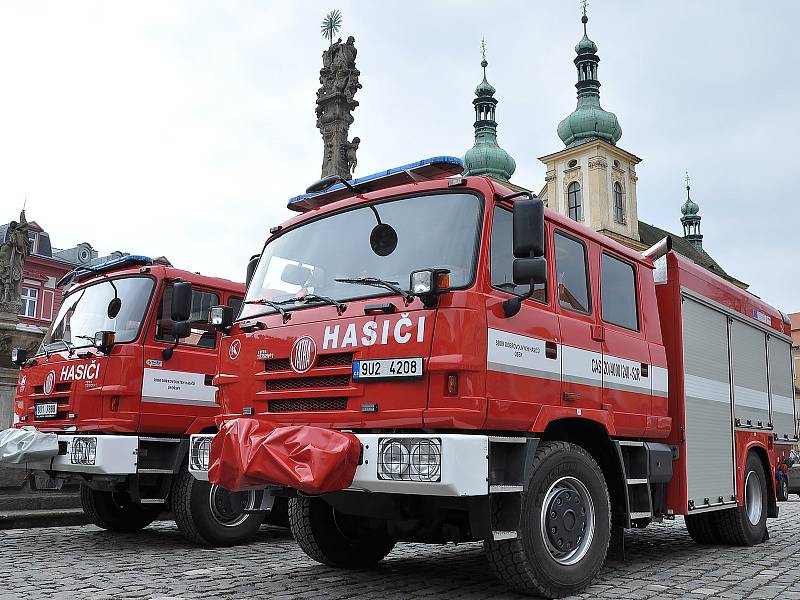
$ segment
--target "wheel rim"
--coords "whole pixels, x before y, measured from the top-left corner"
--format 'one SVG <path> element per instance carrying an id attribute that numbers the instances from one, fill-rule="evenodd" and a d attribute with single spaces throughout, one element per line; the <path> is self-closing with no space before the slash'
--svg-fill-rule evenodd
<path id="1" fill-rule="evenodd" d="M 579 479 L 567 476 L 559 479 L 550 486 L 544 498 L 540 519 L 541 534 L 548 554 L 560 565 L 572 565 L 578 562 L 587 554 L 592 542 L 595 525 L 595 513 L 592 500 L 587 488 Z"/>
<path id="2" fill-rule="evenodd" d="M 256 491 L 236 492 L 231 492 L 215 484 L 211 486 L 209 494 L 209 501 L 210 513 L 213 519 L 220 525 L 227 527 L 235 527 L 240 525 L 248 519 L 249 513 L 244 512 L 244 510 L 254 508 Z"/>
<path id="3" fill-rule="evenodd" d="M 754 471 L 750 471 L 747 475 L 745 483 L 745 508 L 749 522 L 755 526 L 760 522 L 763 509 L 763 493 L 759 478 Z"/>

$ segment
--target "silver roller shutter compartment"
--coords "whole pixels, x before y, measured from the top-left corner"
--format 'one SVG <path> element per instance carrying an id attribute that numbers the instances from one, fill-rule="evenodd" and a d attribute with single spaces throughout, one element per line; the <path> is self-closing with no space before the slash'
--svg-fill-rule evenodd
<path id="1" fill-rule="evenodd" d="M 777 436 L 777 441 L 792 441 L 797 440 L 794 397 L 794 389 L 792 377 L 791 354 L 791 343 L 770 335 L 769 342 L 769 369 L 770 397 L 774 431 Z"/>
<path id="2" fill-rule="evenodd" d="M 724 314 L 685 296 L 682 305 L 683 327 L 686 452 L 688 500 L 694 509 L 734 502 L 736 498 L 731 395 L 728 344 L 728 317 Z"/>
<path id="3" fill-rule="evenodd" d="M 766 429 L 771 428 L 767 375 L 767 362 L 766 333 L 748 324 L 735 320 L 731 324 L 731 339 L 733 363 L 734 411 L 738 426 Z"/>

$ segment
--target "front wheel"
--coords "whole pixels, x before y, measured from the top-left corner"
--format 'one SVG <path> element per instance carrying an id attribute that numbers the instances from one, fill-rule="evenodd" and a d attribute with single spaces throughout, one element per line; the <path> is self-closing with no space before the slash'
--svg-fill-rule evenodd
<path id="1" fill-rule="evenodd" d="M 110 531 L 131 532 L 141 530 L 155 520 L 161 511 L 160 507 L 147 506 L 132 501 L 129 495 L 125 492 L 116 492 L 95 490 L 83 483 L 80 487 L 80 498 L 83 511 L 89 521 L 99 527 Z"/>
<path id="2" fill-rule="evenodd" d="M 578 593 L 589 585 L 603 565 L 609 545 L 611 528 L 611 513 L 608 489 L 600 468 L 591 455 L 579 446 L 564 442 L 542 442 L 537 449 L 532 466 L 532 474 L 527 491 L 524 495 L 516 540 L 486 541 L 484 545 L 489 563 L 496 576 L 510 587 L 518 592 L 556 598 Z"/>
<path id="3" fill-rule="evenodd" d="M 256 534 L 265 517 L 265 512 L 244 512 L 253 507 L 257 499 L 256 491 L 230 492 L 217 485 L 197 480 L 184 468 L 177 476 L 173 486 L 172 497 L 172 505 L 177 526 L 185 537 L 196 544 L 210 546 L 232 546 L 246 542 Z"/>
<path id="4" fill-rule="evenodd" d="M 776 492 L 777 500 L 780 501 L 787 501 L 789 494 L 788 480 L 785 474 L 784 474 L 779 481 L 776 482 L 777 486 Z"/>
<path id="5" fill-rule="evenodd" d="M 717 523 L 722 540 L 725 544 L 740 546 L 752 546 L 763 541 L 766 533 L 767 505 L 767 483 L 764 469 L 761 461 L 752 451 L 747 457 L 744 484 L 744 501 L 742 506 L 717 512 Z"/>
<path id="6" fill-rule="evenodd" d="M 372 567 L 384 558 L 393 548 L 395 543 L 382 526 L 367 518 L 346 515 L 336 510 L 321 498 L 315 497 L 299 496 L 290 500 L 288 508 L 291 531 L 301 549 L 313 560 L 329 566 L 352 569 Z"/>

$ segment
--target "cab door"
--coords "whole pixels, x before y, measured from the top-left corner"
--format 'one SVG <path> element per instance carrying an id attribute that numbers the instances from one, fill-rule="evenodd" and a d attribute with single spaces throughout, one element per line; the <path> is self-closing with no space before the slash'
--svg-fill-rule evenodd
<path id="1" fill-rule="evenodd" d="M 220 295 L 216 291 L 194 288 L 192 294 L 191 323 L 191 334 L 175 346 L 171 331 L 172 283 L 165 285 L 145 342 L 141 408 L 140 431 L 170 433 L 184 433 L 197 417 L 212 417 L 220 411 L 215 399 L 216 388 L 210 384 L 216 369 L 219 334 L 207 324 L 207 315 L 211 306 L 220 304 Z M 164 357 L 164 350 L 175 347 L 170 358 Z"/>
<path id="2" fill-rule="evenodd" d="M 556 295 L 557 302 L 556 306 L 561 334 L 562 374 L 562 406 L 577 409 L 600 409 L 602 404 L 602 328 L 599 324 L 592 291 L 597 289 L 596 280 L 596 247 L 568 232 L 556 229 L 553 236 Z"/>
<path id="3" fill-rule="evenodd" d="M 545 405 L 560 405 L 561 354 L 558 350 L 559 334 L 558 317 L 554 314 L 551 284 L 537 285 L 531 298 L 523 301 L 519 313 L 507 319 L 503 312 L 503 302 L 528 291 L 530 286 L 518 286 L 513 283 L 512 210 L 496 205 L 493 209 L 490 244 L 489 293 L 487 299 L 487 317 L 488 337 L 486 383 L 487 407 L 486 429 L 516 429 L 529 428 Z M 546 258 L 551 261 L 551 244 L 546 242 Z M 546 223 L 546 239 L 550 240 L 550 225 Z"/>
<path id="4" fill-rule="evenodd" d="M 600 256 L 600 314 L 602 327 L 603 369 L 603 404 L 606 409 L 612 411 L 616 430 L 621 435 L 643 435 L 647 426 L 647 415 L 651 414 L 650 351 L 641 323 L 640 296 L 638 288 L 637 266 L 616 254 L 603 250 Z"/>

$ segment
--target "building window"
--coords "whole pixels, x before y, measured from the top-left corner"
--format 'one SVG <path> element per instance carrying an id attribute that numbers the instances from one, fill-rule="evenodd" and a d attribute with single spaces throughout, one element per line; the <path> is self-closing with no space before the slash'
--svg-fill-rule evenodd
<path id="1" fill-rule="evenodd" d="M 579 182 L 571 182 L 568 187 L 568 216 L 575 221 L 581 221 L 583 218 L 582 212 L 581 189 Z"/>
<path id="2" fill-rule="evenodd" d="M 621 184 L 619 182 L 615 182 L 614 187 L 614 218 L 617 223 L 625 224 L 623 192 Z"/>
<path id="3" fill-rule="evenodd" d="M 37 233 L 29 230 L 28 235 L 28 240 L 31 254 L 35 254 L 37 251 Z"/>
<path id="4" fill-rule="evenodd" d="M 20 315 L 32 318 L 36 318 L 36 310 L 38 295 L 38 290 L 34 288 L 22 287 L 21 290 L 21 300 Z"/>

